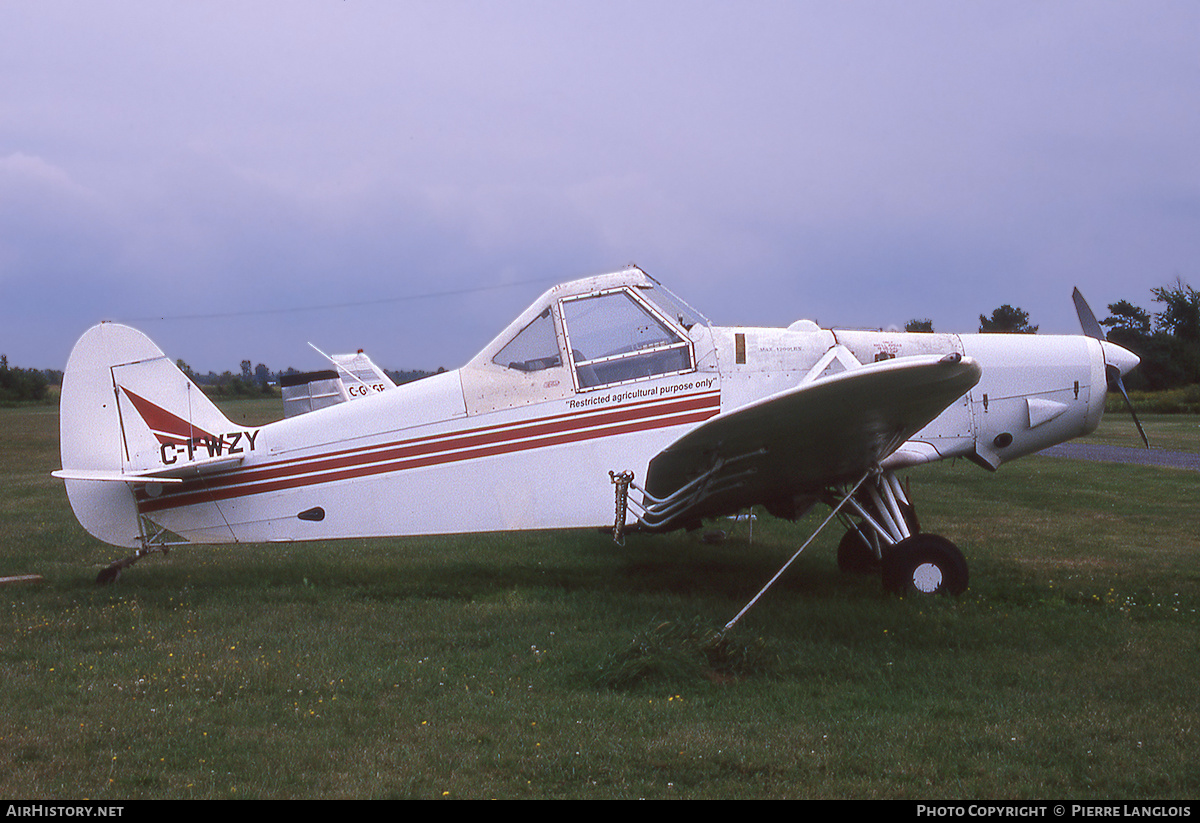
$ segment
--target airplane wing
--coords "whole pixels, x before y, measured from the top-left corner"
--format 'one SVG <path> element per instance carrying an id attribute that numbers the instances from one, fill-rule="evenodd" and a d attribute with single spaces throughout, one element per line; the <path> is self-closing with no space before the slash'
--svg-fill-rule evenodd
<path id="1" fill-rule="evenodd" d="M 815 496 L 831 486 L 855 481 L 899 447 L 978 382 L 982 370 L 976 361 L 956 354 L 944 357 L 930 356 L 899 358 L 866 365 L 823 377 L 715 417 L 673 443 L 651 460 L 645 480 L 642 525 L 653 530 L 669 530 L 711 516 L 731 513 L 751 505 L 789 504 L 799 496 Z"/>

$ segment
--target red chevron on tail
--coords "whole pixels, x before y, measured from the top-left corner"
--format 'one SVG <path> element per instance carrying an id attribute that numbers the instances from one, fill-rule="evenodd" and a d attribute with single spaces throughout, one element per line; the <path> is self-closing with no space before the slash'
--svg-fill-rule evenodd
<path id="1" fill-rule="evenodd" d="M 215 436 L 201 429 L 190 422 L 168 411 L 122 386 L 121 389 L 130 400 L 148 427 L 162 445 L 182 445 L 202 439 L 215 440 Z"/>

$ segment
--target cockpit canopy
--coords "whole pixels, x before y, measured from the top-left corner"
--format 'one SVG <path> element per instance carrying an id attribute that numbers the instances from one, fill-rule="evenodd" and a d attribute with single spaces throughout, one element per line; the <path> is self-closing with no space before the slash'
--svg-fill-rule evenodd
<path id="1" fill-rule="evenodd" d="M 491 364 L 525 374 L 567 367 L 576 391 L 585 391 L 694 370 L 696 355 L 688 332 L 696 323 L 708 324 L 701 316 L 639 269 L 635 268 L 615 274 L 581 280 L 550 290 L 489 347 Z"/>

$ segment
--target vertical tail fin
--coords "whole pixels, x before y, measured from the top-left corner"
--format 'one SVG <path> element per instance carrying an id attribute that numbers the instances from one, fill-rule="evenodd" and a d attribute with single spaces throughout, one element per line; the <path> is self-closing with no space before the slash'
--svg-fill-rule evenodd
<path id="1" fill-rule="evenodd" d="M 232 425 L 200 389 L 181 372 L 149 338 L 130 327 L 105 322 L 87 331 L 72 350 L 64 375 L 60 406 L 61 475 L 66 480 L 68 497 L 81 524 L 89 533 L 111 544 L 131 547 L 138 545 L 138 519 L 132 484 L 120 480 L 197 456 L 197 445 L 214 440 L 212 433 L 229 431 Z"/>

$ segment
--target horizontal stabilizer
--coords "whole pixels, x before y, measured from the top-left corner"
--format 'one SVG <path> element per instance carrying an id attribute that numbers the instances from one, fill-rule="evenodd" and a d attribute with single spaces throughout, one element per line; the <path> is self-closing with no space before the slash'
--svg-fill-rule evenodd
<path id="1" fill-rule="evenodd" d="M 82 480 L 112 482 L 123 482 L 132 484 L 155 483 L 181 483 L 185 479 L 235 467 L 243 462 L 244 457 L 237 456 L 200 460 L 169 468 L 136 471 L 74 470 L 61 470 L 52 472 L 52 476 L 66 480 Z"/>
<path id="2" fill-rule="evenodd" d="M 52 476 L 65 480 L 105 482 L 121 482 L 133 484 L 154 482 L 177 483 L 183 482 L 182 478 L 157 478 L 138 473 L 123 473 L 118 471 L 86 470 L 60 470 L 52 472 Z"/>

